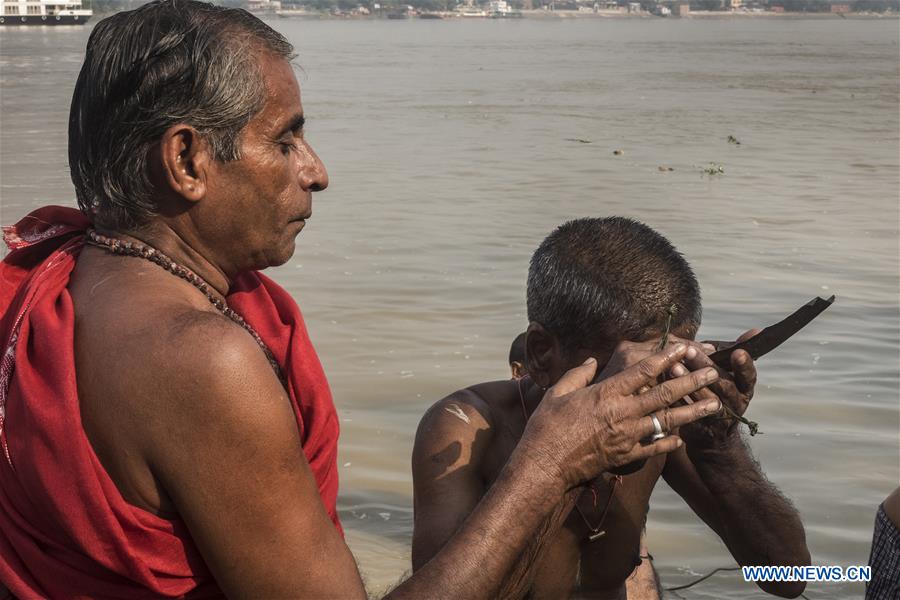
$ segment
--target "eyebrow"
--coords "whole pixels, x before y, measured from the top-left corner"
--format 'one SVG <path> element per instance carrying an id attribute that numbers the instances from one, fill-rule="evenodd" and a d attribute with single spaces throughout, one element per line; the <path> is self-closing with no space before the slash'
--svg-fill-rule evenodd
<path id="1" fill-rule="evenodd" d="M 306 121 L 305 117 L 301 114 L 298 114 L 291 118 L 291 119 L 286 126 L 281 129 L 278 133 L 276 137 L 280 137 L 290 131 L 296 133 L 302 129 Z"/>

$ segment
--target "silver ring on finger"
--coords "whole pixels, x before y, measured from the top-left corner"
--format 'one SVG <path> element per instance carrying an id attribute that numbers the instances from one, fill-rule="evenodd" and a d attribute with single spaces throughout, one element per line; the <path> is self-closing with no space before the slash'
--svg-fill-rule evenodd
<path id="1" fill-rule="evenodd" d="M 667 436 L 667 432 L 664 431 L 658 418 L 655 414 L 651 413 L 649 416 L 652 422 L 654 428 L 654 432 L 650 437 L 651 442 L 654 442 L 664 438 Z"/>

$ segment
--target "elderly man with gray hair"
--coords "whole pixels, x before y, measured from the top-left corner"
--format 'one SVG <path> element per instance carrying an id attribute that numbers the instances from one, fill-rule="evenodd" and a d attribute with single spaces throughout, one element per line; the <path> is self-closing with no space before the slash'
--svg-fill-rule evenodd
<path id="1" fill-rule="evenodd" d="M 80 210 L 45 206 L 4 231 L 11 251 L 0 265 L 0 580 L 15 597 L 366 597 L 357 567 L 343 537 L 335 507 L 337 419 L 328 385 L 294 300 L 259 270 L 288 261 L 311 212 L 311 194 L 328 186 L 326 170 L 303 136 L 304 115 L 289 42 L 249 13 L 188 0 L 164 0 L 104 19 L 92 32 L 70 111 L 69 162 Z M 715 369 L 701 369 L 656 385 L 658 376 L 698 352 L 691 344 L 673 343 L 663 350 L 628 348 L 632 360 L 598 376 L 593 359 L 571 370 L 549 389 L 502 473 L 462 527 L 434 558 L 391 593 L 391 597 L 492 597 L 531 540 L 552 534 L 568 513 L 581 486 L 608 469 L 679 448 L 681 440 L 658 430 L 661 420 L 669 430 L 720 410 L 717 398 L 677 408 L 668 405 L 718 379 Z"/>

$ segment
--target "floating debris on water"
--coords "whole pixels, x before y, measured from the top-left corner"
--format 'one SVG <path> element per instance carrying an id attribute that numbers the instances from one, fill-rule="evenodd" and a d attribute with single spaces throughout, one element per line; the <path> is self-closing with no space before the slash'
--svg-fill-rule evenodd
<path id="1" fill-rule="evenodd" d="M 657 169 L 661 172 L 671 172 L 675 170 L 673 167 L 660 165 Z"/>
<path id="2" fill-rule="evenodd" d="M 564 141 L 567 141 L 580 143 L 585 144 L 589 144 L 594 143 L 590 140 L 579 138 L 565 138 Z"/>
<path id="3" fill-rule="evenodd" d="M 377 513 L 384 521 L 388 521 L 391 517 L 391 513 L 389 512 L 380 512 L 378 513 Z"/>
<path id="4" fill-rule="evenodd" d="M 727 139 L 728 143 L 730 143 L 736 145 L 741 145 L 741 143 L 736 137 L 732 135 L 728 135 Z"/>
<path id="5" fill-rule="evenodd" d="M 720 164 L 712 162 L 710 162 L 708 166 L 702 168 L 702 172 L 707 175 L 712 176 L 720 175 L 725 173 L 724 167 Z"/>
<path id="6" fill-rule="evenodd" d="M 625 154 L 624 150 L 620 149 L 615 149 L 614 151 L 613 149 L 613 154 L 618 156 L 623 155 Z"/>

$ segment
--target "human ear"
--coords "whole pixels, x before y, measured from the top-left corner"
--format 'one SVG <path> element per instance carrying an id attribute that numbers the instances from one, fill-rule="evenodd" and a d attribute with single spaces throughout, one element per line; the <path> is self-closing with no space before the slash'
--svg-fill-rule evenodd
<path id="1" fill-rule="evenodd" d="M 202 199 L 206 193 L 207 172 L 211 162 L 208 145 L 194 128 L 184 124 L 176 124 L 165 131 L 161 138 L 159 146 L 159 157 L 166 182 L 171 190 L 190 202 L 196 202 Z"/>
<path id="2" fill-rule="evenodd" d="M 523 363 L 519 361 L 512 361 L 510 364 L 512 378 L 519 379 L 527 375 L 528 371 Z"/>
<path id="3" fill-rule="evenodd" d="M 526 341 L 526 363 L 528 367 L 528 373 L 536 384 L 545 389 L 552 385 L 558 380 L 562 373 L 561 367 L 562 363 L 559 343 L 555 336 L 546 330 L 540 323 L 532 322 L 528 325 Z"/>

